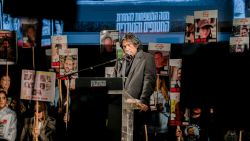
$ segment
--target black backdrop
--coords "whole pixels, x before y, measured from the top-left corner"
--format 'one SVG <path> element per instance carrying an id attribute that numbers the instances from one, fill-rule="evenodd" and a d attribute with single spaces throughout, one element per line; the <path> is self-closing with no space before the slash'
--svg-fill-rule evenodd
<path id="1" fill-rule="evenodd" d="M 235 53 L 229 53 L 229 42 L 224 42 L 222 43 L 218 43 L 202 45 L 190 46 L 184 46 L 182 56 L 183 54 L 182 89 L 181 100 L 182 104 L 190 107 L 198 105 L 206 109 L 213 108 L 215 109 L 215 114 L 217 117 L 217 126 L 225 128 L 249 128 L 249 120 L 250 116 L 246 115 L 246 111 L 248 111 L 249 104 L 248 95 L 250 92 L 249 86 L 250 70 L 250 59 L 249 52 L 239 54 Z"/>
<path id="2" fill-rule="evenodd" d="M 53 19 L 72 21 L 74 21 L 75 20 L 77 11 L 76 0 L 35 0 L 37 1 L 29 0 L 4 0 L 3 11 L 4 13 L 9 14 L 14 17 L 30 17 L 42 19 L 44 18 Z"/>

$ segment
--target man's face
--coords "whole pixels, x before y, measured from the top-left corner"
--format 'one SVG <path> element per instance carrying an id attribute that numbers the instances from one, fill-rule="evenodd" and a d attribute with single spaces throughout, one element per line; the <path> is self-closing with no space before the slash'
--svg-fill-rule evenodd
<path id="1" fill-rule="evenodd" d="M 134 55 L 138 52 L 137 51 L 138 46 L 136 46 L 129 40 L 125 40 L 122 42 L 123 50 L 125 53 L 126 54 L 133 56 L 136 56 Z"/>
<path id="2" fill-rule="evenodd" d="M 156 67 L 156 68 L 160 68 L 163 67 L 162 60 L 163 62 L 162 54 L 158 53 L 157 52 L 154 56 Z"/>
<path id="3" fill-rule="evenodd" d="M 199 33 L 200 33 L 200 37 L 203 38 L 207 38 L 209 35 L 211 31 L 211 29 L 210 28 L 205 26 L 205 27 L 200 28 Z"/>
<path id="4" fill-rule="evenodd" d="M 103 44 L 105 48 L 106 52 L 112 52 L 113 50 L 113 44 L 111 39 L 110 38 L 106 38 L 103 43 Z"/>
<path id="5" fill-rule="evenodd" d="M 64 69 L 66 73 L 71 71 L 73 68 L 73 61 L 69 59 L 66 59 L 64 63 Z"/>

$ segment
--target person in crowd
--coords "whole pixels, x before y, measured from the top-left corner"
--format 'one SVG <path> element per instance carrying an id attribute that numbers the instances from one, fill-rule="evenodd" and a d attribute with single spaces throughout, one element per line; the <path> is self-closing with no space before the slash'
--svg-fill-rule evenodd
<path id="1" fill-rule="evenodd" d="M 169 112 L 170 108 L 169 101 L 168 89 L 166 84 L 164 76 L 157 75 L 157 80 L 155 90 L 151 97 L 150 105 L 152 113 L 153 120 L 152 118 L 153 132 L 152 139 L 155 138 L 155 140 L 160 141 L 166 141 L 168 137 L 168 128 Z"/>
<path id="2" fill-rule="evenodd" d="M 0 90 L 0 128 L 1 126 L 0 135 L 0 140 L 13 141 L 15 141 L 17 133 L 17 120 L 16 113 L 7 106 L 7 96 L 6 91 L 2 90 Z"/>
<path id="3" fill-rule="evenodd" d="M 1 77 L 0 78 L 0 89 L 6 92 L 7 100 L 7 105 L 11 110 L 15 111 L 15 112 L 17 116 L 17 141 L 20 133 L 20 130 L 22 125 L 21 125 L 23 120 L 24 112 L 26 112 L 26 108 L 23 102 L 22 100 L 21 102 L 19 95 L 15 95 L 15 93 L 11 87 L 11 78 L 10 74 L 2 73 Z"/>
<path id="4" fill-rule="evenodd" d="M 75 97 L 74 96 L 75 92 L 74 92 L 75 90 L 70 89 L 69 96 L 69 106 L 68 117 L 66 113 L 67 101 L 66 103 L 67 97 L 67 81 L 69 80 L 59 80 L 59 78 L 57 82 L 56 80 L 55 92 L 55 96 L 54 101 L 50 102 L 48 105 L 48 115 L 55 118 L 56 120 L 56 140 L 59 141 L 66 141 L 70 140 L 70 139 L 69 135 L 71 134 L 71 130 L 74 131 L 73 129 L 69 129 L 69 128 L 71 125 L 70 115 L 71 107 L 71 96 Z M 54 70 L 58 75 L 60 72 L 59 68 L 54 68 Z M 66 129 L 66 124 L 68 127 L 68 129 Z"/>
<path id="5" fill-rule="evenodd" d="M 200 106 L 197 105 L 193 107 L 191 111 L 190 122 L 188 126 L 187 125 L 183 131 L 181 128 L 176 128 L 176 134 L 177 140 L 180 139 L 180 141 L 203 141 L 207 139 L 206 127 L 207 127 L 206 123 L 205 114 Z M 183 132 L 184 130 L 184 134 Z"/>
<path id="6" fill-rule="evenodd" d="M 0 88 L 4 90 L 6 92 L 7 96 L 7 105 L 13 110 L 17 108 L 17 105 L 13 103 L 17 103 L 18 99 L 18 97 L 17 96 L 13 94 L 13 89 L 12 91 L 10 87 L 11 85 L 11 78 L 10 74 L 6 74 L 5 72 L 1 74 L 0 79 Z"/>
<path id="7" fill-rule="evenodd" d="M 14 61 L 15 56 L 14 52 L 15 53 L 13 48 L 11 46 L 10 42 L 8 38 L 3 38 L 0 48 L 0 59 L 7 59 L 9 61 Z"/>
<path id="8" fill-rule="evenodd" d="M 132 33 L 126 33 L 121 40 L 121 46 L 124 52 L 125 56 L 124 61 L 117 61 L 115 68 L 115 75 L 118 77 L 125 77 L 124 84 L 124 89 L 130 98 L 125 101 L 132 104 L 138 105 L 139 110 L 135 110 L 134 115 L 134 131 L 133 140 L 140 141 L 146 136 L 143 133 L 144 125 L 147 124 L 147 118 L 149 114 L 150 110 L 149 106 L 150 98 L 154 90 L 156 81 L 156 70 L 154 58 L 152 54 L 144 52 L 140 40 Z"/>
<path id="9" fill-rule="evenodd" d="M 201 39 L 205 39 L 204 43 L 205 42 L 209 42 L 207 41 L 212 38 L 212 35 L 211 28 L 213 28 L 213 26 L 208 19 L 201 19 L 203 20 L 199 20 L 198 24 L 199 38 Z"/>
<path id="10" fill-rule="evenodd" d="M 168 128 L 169 108 L 169 98 L 167 85 L 168 83 L 168 77 L 164 76 L 164 71 L 168 71 L 163 68 L 169 65 L 167 65 L 168 60 L 164 60 L 163 52 L 158 51 L 154 52 L 154 53 L 154 58 L 156 67 L 157 77 L 156 85 L 154 93 L 151 95 L 151 99 L 150 103 L 152 114 L 152 118 L 153 132 L 152 139 L 155 138 L 155 139 L 160 141 L 164 141 L 167 139 L 168 133 Z"/>
<path id="11" fill-rule="evenodd" d="M 24 48 L 28 48 L 35 47 L 36 41 L 36 29 L 34 25 L 29 25 L 26 29 L 25 33 L 27 34 L 25 36 L 24 34 L 23 41 L 23 46 Z"/>
<path id="12" fill-rule="evenodd" d="M 10 87 L 11 80 L 9 75 L 5 74 L 3 74 L 2 76 L 1 74 L 0 83 L 1 88 L 3 88 L 6 92 L 7 94 Z"/>
<path id="13" fill-rule="evenodd" d="M 11 80 L 10 76 L 4 73 L 5 74 L 1 75 L 0 80 L 0 88 L 4 90 L 6 92 L 7 96 L 7 105 L 10 106 L 11 109 L 14 110 L 16 106 L 17 105 L 11 105 L 11 102 L 15 101 L 17 99 L 13 99 L 13 95 L 8 93 L 10 92 L 9 91 Z"/>
<path id="14" fill-rule="evenodd" d="M 20 138 L 20 141 L 32 141 L 37 138 L 38 141 L 53 141 L 55 140 L 56 126 L 56 119 L 50 116 L 48 116 L 47 106 L 45 102 L 39 101 L 34 106 L 34 117 L 27 118 L 24 120 L 24 124 Z M 36 124 L 36 117 L 38 121 Z"/>
<path id="15" fill-rule="evenodd" d="M 248 33 L 249 28 L 248 30 L 247 26 L 242 26 L 240 32 L 241 37 L 248 37 L 249 35 L 249 31 Z"/>

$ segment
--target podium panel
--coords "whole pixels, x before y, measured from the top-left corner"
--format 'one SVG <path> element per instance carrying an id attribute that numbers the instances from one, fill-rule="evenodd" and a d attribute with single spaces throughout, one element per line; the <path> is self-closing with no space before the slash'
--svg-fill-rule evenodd
<path id="1" fill-rule="evenodd" d="M 77 131 L 81 131 L 81 133 L 75 132 L 73 136 L 85 137 L 89 137 L 94 140 L 104 139 L 113 140 L 109 138 L 113 137 L 120 138 L 121 122 L 121 94 L 123 86 L 122 83 L 122 78 L 114 78 L 92 77 L 81 77 L 76 79 L 76 92 L 75 97 L 71 104 L 71 108 L 72 122 L 73 120 L 72 126 L 73 130 Z M 95 135 L 97 136 L 90 136 Z"/>
<path id="2" fill-rule="evenodd" d="M 86 139 L 90 138 L 94 140 L 98 140 L 105 137 L 106 125 L 106 118 L 108 109 L 108 105 L 107 101 L 108 97 L 107 93 L 107 89 L 104 87 L 89 88 L 85 87 L 79 87 L 77 88 L 76 89 L 76 93 L 74 98 L 72 98 L 70 106 L 70 112 L 71 130 L 71 134 L 74 139 L 86 138 Z M 92 135 L 97 135 L 95 136 Z"/>

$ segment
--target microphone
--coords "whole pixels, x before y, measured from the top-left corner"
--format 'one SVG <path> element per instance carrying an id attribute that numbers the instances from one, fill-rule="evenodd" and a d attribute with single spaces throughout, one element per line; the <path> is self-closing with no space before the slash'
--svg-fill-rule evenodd
<path id="1" fill-rule="evenodd" d="M 130 61 L 131 59 L 129 58 L 131 58 L 129 54 L 127 54 L 123 55 L 123 56 L 113 60 L 111 60 L 111 62 L 116 61 L 120 63 L 121 63 L 126 60 L 126 61 Z"/>
<path id="2" fill-rule="evenodd" d="M 133 56 L 126 53 L 123 57 L 123 59 L 127 61 L 131 61 L 133 58 Z"/>
<path id="3" fill-rule="evenodd" d="M 126 54 L 122 56 L 120 56 L 116 59 L 113 60 L 122 61 L 126 60 L 126 58 L 130 55 Z M 111 61 L 112 61 L 112 60 L 111 59 Z"/>

